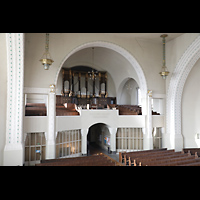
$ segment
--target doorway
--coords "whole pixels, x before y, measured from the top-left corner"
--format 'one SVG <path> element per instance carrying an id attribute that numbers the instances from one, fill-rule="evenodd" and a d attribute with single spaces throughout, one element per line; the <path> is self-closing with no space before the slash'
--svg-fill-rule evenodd
<path id="1" fill-rule="evenodd" d="M 87 155 L 91 155 L 99 153 L 104 153 L 109 151 L 110 154 L 110 133 L 108 128 L 106 124 L 100 123 L 99 123 L 91 126 L 88 131 L 87 140 Z"/>

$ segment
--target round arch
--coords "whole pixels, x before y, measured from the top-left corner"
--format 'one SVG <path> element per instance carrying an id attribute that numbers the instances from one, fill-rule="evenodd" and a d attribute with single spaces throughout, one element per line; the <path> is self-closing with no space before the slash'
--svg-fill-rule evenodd
<path id="1" fill-rule="evenodd" d="M 121 98 L 122 100 L 123 89 L 126 83 L 131 80 L 136 81 L 134 82 L 138 85 L 137 81 L 134 79 L 130 77 L 125 78 L 120 84 L 117 92 L 118 105 L 119 103 L 120 105 L 122 101 Z"/>
<path id="2" fill-rule="evenodd" d="M 182 96 L 184 85 L 189 74 L 195 64 L 200 57 L 200 36 L 198 36 L 194 41 L 187 49 L 180 59 L 175 68 L 173 72 L 171 77 L 167 94 L 167 99 L 166 104 L 167 102 L 166 117 L 166 137 L 168 137 L 165 142 L 166 144 L 169 148 L 173 148 L 177 151 L 182 150 L 183 146 L 183 142 L 181 126 L 181 114 L 182 100 Z M 167 141 L 169 141 L 168 145 Z"/>
<path id="3" fill-rule="evenodd" d="M 143 71 L 141 67 L 137 61 L 128 51 L 121 47 L 115 44 L 107 42 L 101 41 L 96 41 L 94 42 L 89 42 L 81 45 L 75 48 L 69 53 L 64 57 L 59 66 L 56 74 L 54 83 L 56 86 L 57 82 L 59 73 L 64 63 L 70 56 L 79 51 L 86 48 L 95 47 L 102 47 L 110 49 L 115 51 L 120 54 L 128 60 L 135 70 L 137 74 L 141 91 L 141 95 L 144 97 L 146 96 L 147 92 L 147 85 L 145 77 Z"/>

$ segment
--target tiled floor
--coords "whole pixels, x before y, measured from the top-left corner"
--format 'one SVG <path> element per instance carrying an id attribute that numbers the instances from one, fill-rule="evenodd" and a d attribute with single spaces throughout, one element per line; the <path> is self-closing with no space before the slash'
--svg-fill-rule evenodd
<path id="1" fill-rule="evenodd" d="M 98 153 L 103 153 L 107 155 L 112 158 L 118 162 L 119 162 L 119 154 L 109 154 L 108 151 L 107 151 L 104 149 L 103 149 L 100 147 L 95 143 L 90 143 L 89 148 L 89 155 L 97 154 Z"/>

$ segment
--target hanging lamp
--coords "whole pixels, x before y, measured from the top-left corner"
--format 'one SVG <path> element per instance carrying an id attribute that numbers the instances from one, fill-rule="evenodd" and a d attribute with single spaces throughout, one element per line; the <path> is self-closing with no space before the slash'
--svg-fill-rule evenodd
<path id="1" fill-rule="evenodd" d="M 95 72 L 92 68 L 92 71 L 88 71 L 89 79 L 94 80 L 92 81 L 96 80 L 96 78 L 98 75 L 98 71 L 96 70 Z M 94 68 L 94 47 L 92 47 L 92 65 Z"/>
<path id="2" fill-rule="evenodd" d="M 165 55 L 165 38 L 169 35 L 166 34 L 162 34 L 164 35 L 159 36 L 163 38 L 163 62 L 162 71 L 159 73 L 164 80 L 166 79 L 170 72 L 168 70 L 166 66 Z"/>
<path id="3" fill-rule="evenodd" d="M 39 61 L 41 61 L 43 66 L 44 66 L 44 69 L 47 70 L 49 69 L 50 65 L 53 65 L 51 64 L 55 61 L 53 61 L 49 52 L 49 33 L 46 33 L 46 40 L 45 47 L 45 51 L 42 57 Z"/>

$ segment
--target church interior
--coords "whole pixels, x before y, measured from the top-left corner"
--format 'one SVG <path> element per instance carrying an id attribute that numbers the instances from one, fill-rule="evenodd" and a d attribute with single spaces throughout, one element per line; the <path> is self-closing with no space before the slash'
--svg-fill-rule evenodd
<path id="1" fill-rule="evenodd" d="M 0 33 L 0 93 L 0 166 L 164 166 L 200 166 L 200 121 L 199 107 L 200 93 L 198 89 L 198 80 L 200 73 L 200 33 L 195 33 Z"/>

